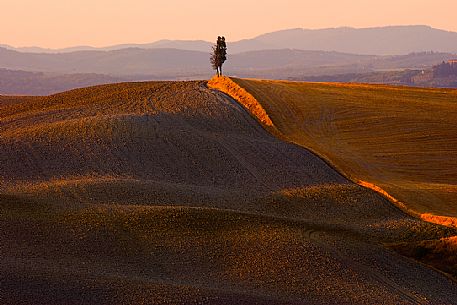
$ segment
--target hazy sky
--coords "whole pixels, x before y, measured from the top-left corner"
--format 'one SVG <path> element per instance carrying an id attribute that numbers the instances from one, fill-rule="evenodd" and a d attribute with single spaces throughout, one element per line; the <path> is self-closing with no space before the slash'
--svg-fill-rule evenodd
<path id="1" fill-rule="evenodd" d="M 232 0 L 228 1 L 206 0 L 0 0 L 0 43 L 16 46 L 36 46 L 56 48 L 80 45 L 105 46 L 122 43 L 145 43 L 163 39 L 197 39 L 212 40 L 220 34 L 224 35 L 231 41 L 253 37 L 259 34 L 287 28 L 321 28 L 345 26 L 362 27 L 392 25 L 424 24 L 443 29 L 457 31 L 457 0 L 268 0 Z"/>

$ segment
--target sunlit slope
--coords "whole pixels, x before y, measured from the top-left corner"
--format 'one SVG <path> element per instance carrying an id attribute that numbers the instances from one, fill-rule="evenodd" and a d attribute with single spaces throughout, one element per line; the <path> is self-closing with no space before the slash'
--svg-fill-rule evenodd
<path id="1" fill-rule="evenodd" d="M 386 190 L 400 201 L 405 202 L 410 209 L 423 213 L 431 213 L 440 215 L 457 216 L 457 91 L 453 90 L 407 88 L 370 85 L 265 81 L 234 79 L 234 81 L 253 95 L 266 110 L 276 128 L 293 142 L 312 149 L 354 180 L 361 180 L 376 184 Z"/>
<path id="2" fill-rule="evenodd" d="M 454 230 L 424 222 L 406 215 L 380 195 L 348 181 L 316 156 L 300 146 L 282 141 L 268 133 L 243 107 L 227 96 L 215 90 L 208 89 L 205 82 L 160 82 L 120 84 L 82 89 L 42 98 L 5 98 L 0 107 L 0 301 L 7 304 L 335 304 L 454 304 L 457 299 L 456 283 L 443 275 L 387 249 L 385 243 L 413 243 L 457 235 Z"/>

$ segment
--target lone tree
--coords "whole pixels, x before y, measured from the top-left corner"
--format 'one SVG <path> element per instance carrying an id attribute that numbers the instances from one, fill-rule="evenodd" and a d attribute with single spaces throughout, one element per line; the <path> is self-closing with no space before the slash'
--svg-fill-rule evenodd
<path id="1" fill-rule="evenodd" d="M 227 58 L 227 48 L 225 40 L 225 37 L 218 36 L 217 44 L 212 47 L 213 52 L 210 58 L 210 61 L 213 68 L 217 72 L 217 76 L 221 76 L 222 74 L 222 67 Z"/>

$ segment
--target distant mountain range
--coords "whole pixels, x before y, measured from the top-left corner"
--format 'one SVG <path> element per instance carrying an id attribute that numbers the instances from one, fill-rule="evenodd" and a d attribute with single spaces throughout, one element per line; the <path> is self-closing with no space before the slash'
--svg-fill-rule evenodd
<path id="1" fill-rule="evenodd" d="M 208 61 L 209 54 L 203 52 L 172 49 L 156 49 L 148 50 L 135 48 L 112 51 L 82 51 L 60 54 L 47 54 L 25 53 L 0 48 L 0 94 L 46 95 L 75 88 L 107 83 L 126 81 L 161 80 L 209 79 L 213 74 Z M 384 73 L 408 70 L 429 70 L 432 66 L 457 56 L 449 53 L 416 53 L 398 56 L 378 56 L 360 55 L 332 52 L 283 49 L 245 52 L 231 55 L 224 68 L 227 74 L 240 77 L 303 80 L 351 80 L 385 80 Z M 377 73 L 375 78 L 370 75 L 366 78 L 367 73 Z M 397 73 L 393 75 L 403 77 L 404 73 Z M 349 79 L 345 74 L 351 74 Z"/>
<path id="2" fill-rule="evenodd" d="M 223 71 L 227 74 L 240 77 L 307 80 L 383 80 L 387 79 L 391 82 L 409 80 L 410 73 L 396 73 L 407 70 L 421 71 L 429 70 L 432 66 L 457 57 L 457 33 L 443 31 L 424 26 L 400 26 L 392 27 L 361 29 L 345 28 L 314 30 L 293 29 L 266 34 L 252 39 L 228 43 L 229 55 Z M 209 62 L 211 43 L 203 41 L 182 41 L 162 40 L 149 44 L 126 44 L 104 48 L 78 47 L 56 50 L 36 48 L 21 48 L 17 49 L 7 46 L 0 47 L 0 94 L 21 94 L 44 95 L 74 88 L 122 81 L 207 79 L 213 75 Z"/>
<path id="3" fill-rule="evenodd" d="M 67 53 L 52 54 L 42 53 L 26 53 L 0 48 L 0 68 L 35 72 L 70 73 L 90 73 L 105 74 L 113 76 L 152 75 L 165 79 L 190 78 L 207 78 L 213 73 L 209 63 L 209 54 L 205 52 L 174 49 L 148 49 L 132 48 L 110 51 L 79 51 Z M 268 50 L 252 51 L 229 55 L 228 60 L 224 66 L 225 72 L 240 76 L 282 78 L 302 74 L 310 75 L 361 72 L 381 70 L 408 69 L 418 69 L 430 67 L 444 60 L 453 59 L 455 55 L 448 53 L 412 53 L 408 55 L 390 56 L 357 55 L 337 52 L 319 51 L 308 51 L 292 49 L 283 49 L 279 50 Z"/>
<path id="4" fill-rule="evenodd" d="M 371 28 L 363 28 L 359 29 L 346 27 L 313 30 L 307 29 L 289 29 L 266 34 L 254 38 L 228 43 L 230 54 L 234 54 L 251 51 L 281 49 L 288 48 L 302 50 L 334 51 L 338 52 L 369 55 L 403 55 L 415 52 L 432 51 L 450 53 L 457 53 L 457 33 L 433 28 L 421 25 L 413 26 L 394 26 Z M 81 46 L 62 49 L 47 49 L 36 47 L 16 48 L 6 45 L 0 45 L 7 49 L 23 52 L 36 53 L 66 53 L 78 51 L 111 51 L 129 48 L 154 49 L 163 48 L 205 52 L 210 53 L 212 42 L 197 40 L 161 40 L 147 44 L 124 44 L 101 48 L 96 48 L 88 46 Z"/>
<path id="5" fill-rule="evenodd" d="M 211 50 L 212 43 L 201 40 L 160 40 L 152 43 L 142 44 L 122 44 L 106 47 L 100 47 L 100 48 L 89 46 L 78 46 L 59 49 L 52 49 L 37 47 L 21 47 L 17 48 L 4 44 L 0 44 L 0 47 L 10 50 L 27 53 L 43 53 L 47 54 L 68 53 L 82 51 L 112 51 L 132 48 L 149 49 L 173 48 L 174 49 L 195 51 L 208 52 Z"/>

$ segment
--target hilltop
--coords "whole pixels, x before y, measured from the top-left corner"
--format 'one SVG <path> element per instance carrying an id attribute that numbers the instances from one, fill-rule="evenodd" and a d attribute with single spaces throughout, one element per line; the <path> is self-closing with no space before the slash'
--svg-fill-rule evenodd
<path id="1" fill-rule="evenodd" d="M 315 154 L 301 146 L 276 137 L 263 128 L 255 115 L 263 109 L 255 102 L 240 104 L 222 92 L 208 88 L 207 81 L 191 82 L 148 82 L 105 85 L 75 90 L 46 97 L 0 97 L 0 238 L 2 246 L 1 274 L 2 298 L 6 303 L 65 304 L 299 304 L 447 303 L 452 305 L 457 298 L 455 282 L 442 274 L 401 256 L 386 247 L 386 243 L 415 243 L 456 235 L 455 230 L 425 222 L 404 213 L 379 194 L 349 181 Z M 273 127 L 282 129 L 272 114 Z M 259 111 L 250 113 L 244 107 Z"/>

